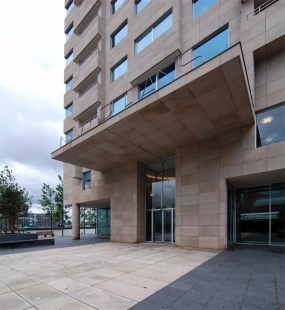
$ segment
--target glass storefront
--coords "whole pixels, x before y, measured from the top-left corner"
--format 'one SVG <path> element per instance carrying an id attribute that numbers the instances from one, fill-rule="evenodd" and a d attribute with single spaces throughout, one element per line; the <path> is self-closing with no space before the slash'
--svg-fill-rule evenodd
<path id="1" fill-rule="evenodd" d="M 146 241 L 159 242 L 175 242 L 174 233 L 175 227 L 174 222 L 175 214 L 174 210 L 175 206 L 175 159 L 172 158 L 167 160 L 148 165 L 146 171 Z"/>
<path id="2" fill-rule="evenodd" d="M 110 236 L 110 216 L 111 216 L 110 212 L 110 208 L 98 208 L 97 211 L 97 236 L 104 237 Z"/>
<path id="3" fill-rule="evenodd" d="M 232 197 L 233 189 L 228 186 L 228 244 L 237 243 L 273 244 L 285 245 L 285 239 L 285 182 L 281 182 L 268 185 L 238 189 L 235 191 L 236 199 L 236 207 L 234 207 Z M 236 227 L 232 231 L 231 227 Z"/>

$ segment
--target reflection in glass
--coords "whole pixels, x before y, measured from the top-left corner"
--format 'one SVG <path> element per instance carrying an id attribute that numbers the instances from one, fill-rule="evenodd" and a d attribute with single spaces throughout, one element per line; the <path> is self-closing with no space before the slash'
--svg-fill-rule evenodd
<path id="1" fill-rule="evenodd" d="M 126 0 L 116 0 L 112 2 L 112 14 L 114 14 L 125 1 Z"/>
<path id="2" fill-rule="evenodd" d="M 66 135 L 66 143 L 68 143 L 72 141 L 72 136 L 73 130 L 71 130 L 67 132 Z"/>
<path id="3" fill-rule="evenodd" d="M 164 210 L 164 226 L 163 224 L 164 230 L 164 239 L 163 241 L 167 242 L 171 242 L 171 234 L 172 216 L 172 210 Z"/>
<path id="4" fill-rule="evenodd" d="M 173 62 L 173 64 L 166 68 L 162 70 L 158 74 L 158 88 L 160 88 L 168 84 L 174 80 L 175 78 L 175 65 Z"/>
<path id="5" fill-rule="evenodd" d="M 163 205 L 162 203 L 163 208 L 175 208 L 175 160 L 176 159 L 172 158 L 163 162 L 163 183 L 162 181 L 163 187 L 162 193 L 163 197 Z"/>
<path id="6" fill-rule="evenodd" d="M 172 11 L 171 13 L 155 26 L 153 30 L 153 40 L 154 40 L 160 36 L 163 33 L 167 30 L 172 26 Z"/>
<path id="7" fill-rule="evenodd" d="M 233 244 L 233 223 L 234 219 L 233 217 L 234 199 L 234 189 L 228 182 L 227 186 L 228 190 L 227 191 L 227 245 L 229 246 Z"/>
<path id="8" fill-rule="evenodd" d="M 73 78 L 69 79 L 66 83 L 66 92 L 72 88 L 73 86 Z"/>
<path id="9" fill-rule="evenodd" d="M 66 117 L 70 116 L 72 114 L 73 110 L 73 104 L 71 103 L 70 105 L 66 107 Z"/>
<path id="10" fill-rule="evenodd" d="M 113 101 L 113 111 L 112 115 L 114 115 L 120 112 L 125 109 L 127 102 L 127 95 L 125 94 L 123 95 L 117 99 Z"/>
<path id="11" fill-rule="evenodd" d="M 207 41 L 196 48 L 194 49 L 193 54 L 193 59 L 198 56 L 203 56 L 204 61 L 206 61 L 222 52 L 223 51 L 228 48 L 228 28 L 227 28 L 222 31 Z M 203 62 L 202 58 L 200 57 L 193 61 L 193 64 L 194 68 L 202 64 Z"/>
<path id="12" fill-rule="evenodd" d="M 137 14 L 152 0 L 140 0 L 136 2 L 136 14 Z"/>
<path id="13" fill-rule="evenodd" d="M 68 66 L 71 62 L 73 59 L 73 52 L 72 52 L 67 56 L 66 61 L 66 66 Z"/>
<path id="14" fill-rule="evenodd" d="M 152 241 L 152 237 L 151 235 L 152 225 L 151 220 L 152 216 L 151 213 L 153 212 L 149 211 L 146 211 L 146 241 Z"/>
<path id="15" fill-rule="evenodd" d="M 269 218 L 270 214 L 269 203 L 270 193 L 269 186 L 259 186 L 250 188 L 242 189 L 237 190 L 236 194 L 237 196 L 237 217 L 236 221 L 237 229 L 237 242 L 253 243 L 262 243 L 269 244 Z"/>
<path id="16" fill-rule="evenodd" d="M 166 31 L 172 26 L 172 12 L 160 21 L 147 33 L 142 37 L 136 41 L 136 53 L 138 53 L 151 43 L 151 42 L 157 38 Z"/>
<path id="17" fill-rule="evenodd" d="M 150 31 L 147 33 L 141 38 L 136 42 L 136 53 L 138 53 L 142 50 L 152 42 L 152 31 Z"/>
<path id="18" fill-rule="evenodd" d="M 141 99 L 146 97 L 152 93 L 156 90 L 156 75 L 153 75 L 144 82 L 139 85 L 140 96 L 140 100 Z"/>
<path id="19" fill-rule="evenodd" d="M 261 112 L 256 115 L 256 121 L 257 143 L 257 147 L 259 147 L 284 141 L 285 141 L 285 106 L 284 104 L 274 108 Z"/>
<path id="20" fill-rule="evenodd" d="M 161 205 L 162 177 L 162 162 L 158 162 L 147 166 L 146 179 L 146 209 L 161 209 L 162 205 Z"/>
<path id="21" fill-rule="evenodd" d="M 155 211 L 153 212 L 154 216 L 154 240 L 152 241 L 157 241 L 161 242 L 162 240 L 162 211 Z"/>
<path id="22" fill-rule="evenodd" d="M 128 33 L 128 25 L 127 23 L 123 25 L 112 37 L 112 47 L 116 46 Z"/>
<path id="23" fill-rule="evenodd" d="M 127 68 L 128 64 L 127 59 L 125 59 L 120 63 L 113 69 L 112 70 L 112 82 L 114 81 L 122 75 L 127 71 Z"/>
<path id="24" fill-rule="evenodd" d="M 72 8 L 73 8 L 74 4 L 73 0 L 71 1 L 70 1 L 66 8 L 66 15 L 68 15 Z"/>
<path id="25" fill-rule="evenodd" d="M 91 187 L 91 171 L 87 171 L 89 172 L 85 172 L 83 175 L 84 187 L 83 185 L 84 189 L 85 190 L 90 189 Z"/>
<path id="26" fill-rule="evenodd" d="M 110 236 L 110 209 L 103 209 L 99 208 L 98 210 L 97 208 L 97 236 Z"/>
<path id="27" fill-rule="evenodd" d="M 70 38 L 73 33 L 73 26 L 72 26 L 67 30 L 66 35 L 66 41 Z"/>
<path id="28" fill-rule="evenodd" d="M 196 0 L 193 5 L 194 9 L 194 11 L 193 15 L 194 19 L 197 17 L 209 8 L 219 0 Z"/>
<path id="29" fill-rule="evenodd" d="M 271 185 L 271 243 L 276 244 L 285 244 L 285 182 L 279 182 L 281 183 L 276 183 Z"/>

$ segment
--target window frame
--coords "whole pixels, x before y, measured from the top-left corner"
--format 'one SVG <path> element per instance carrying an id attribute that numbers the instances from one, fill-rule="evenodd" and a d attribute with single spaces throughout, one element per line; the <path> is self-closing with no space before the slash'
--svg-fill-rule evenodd
<path id="1" fill-rule="evenodd" d="M 71 89 L 73 89 L 73 76 L 72 76 L 65 82 L 66 86 L 66 92 L 67 92 Z M 71 80 L 72 82 L 72 86 L 71 84 L 70 88 L 67 89 L 68 85 L 68 84 Z"/>
<path id="2" fill-rule="evenodd" d="M 70 130 L 65 133 L 66 140 L 66 144 L 70 143 L 73 139 L 73 129 Z M 68 141 L 68 134 L 70 134 L 71 132 L 71 137 Z"/>
<path id="3" fill-rule="evenodd" d="M 115 8 L 115 3 L 119 0 L 112 0 L 111 3 L 111 15 L 112 15 L 116 12 L 117 12 L 120 7 L 124 4 L 125 0 L 123 0 L 123 1 L 120 6 L 116 9 Z"/>
<path id="4" fill-rule="evenodd" d="M 83 175 L 83 190 L 86 190 L 91 189 L 91 182 L 92 178 L 91 177 L 91 170 L 84 172 Z M 90 179 L 85 180 L 85 176 L 89 175 L 90 173 Z M 86 182 L 90 182 L 90 183 L 88 183 L 90 186 L 90 187 L 87 187 L 86 189 Z"/>
<path id="5" fill-rule="evenodd" d="M 135 3 L 135 14 L 137 15 L 152 1 L 150 0 L 149 1 L 139 12 L 137 9 L 139 3 L 143 1 L 144 0 L 136 0 Z"/>
<path id="6" fill-rule="evenodd" d="M 71 50 L 67 55 L 65 58 L 66 60 L 66 68 L 73 60 L 73 50 Z M 68 62 L 68 58 L 72 55 L 72 59 Z"/>
<path id="7" fill-rule="evenodd" d="M 173 13 L 172 9 L 167 12 L 160 18 L 149 28 L 141 35 L 135 40 L 135 52 L 136 56 L 138 54 L 153 42 L 159 37 L 173 26 Z M 165 30 L 156 38 L 154 38 L 154 29 L 159 25 L 166 19 L 171 15 L 172 16 L 171 25 L 170 27 Z M 148 44 L 138 52 L 137 49 L 137 45 L 147 34 L 151 33 L 151 42 Z"/>
<path id="8" fill-rule="evenodd" d="M 128 103 L 128 98 L 127 93 L 123 93 L 123 94 L 111 101 L 111 104 L 112 116 L 114 116 L 126 109 L 126 107 Z M 121 110 L 115 113 L 114 112 L 114 103 L 118 102 L 120 99 L 124 98 L 125 98 L 125 105 L 124 109 Z"/>
<path id="9" fill-rule="evenodd" d="M 66 111 L 65 115 L 66 113 L 65 117 L 67 118 L 73 114 L 73 102 L 72 102 L 67 106 L 65 108 L 65 113 Z M 68 116 L 67 113 L 67 112 L 70 107 L 72 107 L 72 110 Z"/>
<path id="10" fill-rule="evenodd" d="M 66 41 L 68 41 L 72 35 L 73 33 L 73 32 L 70 34 L 71 31 L 73 31 L 73 22 L 67 29 L 65 33 L 66 35 Z"/>
<path id="11" fill-rule="evenodd" d="M 111 83 L 115 81 L 125 73 L 128 71 L 128 57 L 126 56 L 109 70 L 111 70 Z M 113 73 L 115 69 L 119 68 L 119 66 L 123 64 L 126 60 L 127 62 L 127 68 L 126 72 L 125 72 L 120 75 L 115 79 L 113 79 Z"/>
<path id="12" fill-rule="evenodd" d="M 66 17 L 68 15 L 74 6 L 74 1 L 72 0 L 70 1 L 69 1 L 65 8 L 66 10 Z"/>
<path id="13" fill-rule="evenodd" d="M 159 80 L 160 80 L 159 76 L 162 71 L 174 65 L 174 75 L 173 82 L 176 78 L 176 65 L 175 61 L 171 63 L 164 68 L 160 70 L 158 70 L 152 75 L 149 77 L 151 78 L 155 77 L 155 81 L 150 85 L 154 84 L 155 86 L 154 90 L 153 91 L 149 91 L 146 95 L 145 93 L 144 96 L 141 96 L 141 91 L 140 87 L 142 84 L 146 84 L 149 78 L 141 83 L 139 85 L 138 83 L 139 100 L 141 100 L 147 97 L 156 91 L 162 88 L 172 82 L 172 81 L 160 87 L 159 86 Z"/>
<path id="14" fill-rule="evenodd" d="M 128 34 L 128 20 L 125 20 L 117 29 L 111 36 L 111 49 L 112 49 L 120 43 Z M 114 43 L 114 39 L 116 35 L 120 33 L 120 32 L 126 25 L 127 27 L 127 32 L 125 36 L 123 37 L 122 38 L 117 44 Z"/>
<path id="15" fill-rule="evenodd" d="M 209 36 L 205 38 L 200 42 L 196 45 L 192 47 L 192 60 L 198 56 L 194 56 L 194 54 L 195 50 L 213 39 L 219 35 L 226 30 L 227 30 L 227 48 L 226 48 L 218 53 L 213 55 L 209 58 L 205 60 L 204 57 L 203 57 L 204 63 L 210 60 L 215 57 L 229 48 L 229 24 L 226 24 L 226 25 L 216 31 Z M 193 61 L 192 69 L 199 67 L 202 64 L 195 65 L 195 61 Z M 202 56 L 204 55 L 200 55 Z"/>
<path id="16" fill-rule="evenodd" d="M 212 7 L 213 5 L 219 1 L 220 0 L 217 0 L 211 5 L 205 9 L 205 10 L 195 17 L 195 3 L 199 2 L 200 1 L 202 0 L 193 0 L 192 7 L 193 14 L 192 15 L 193 20 L 197 18 L 202 14 Z"/>

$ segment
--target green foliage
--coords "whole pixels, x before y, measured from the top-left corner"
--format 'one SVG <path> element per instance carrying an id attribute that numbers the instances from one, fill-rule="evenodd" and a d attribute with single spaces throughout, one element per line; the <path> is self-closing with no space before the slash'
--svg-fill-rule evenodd
<path id="1" fill-rule="evenodd" d="M 8 222 L 11 229 L 14 229 L 16 225 L 18 220 L 19 214 L 27 213 L 29 208 L 32 204 L 31 201 L 32 197 L 29 197 L 29 192 L 25 188 L 21 188 L 16 182 L 16 178 L 13 174 L 12 170 L 9 169 L 6 165 L 0 173 L 0 213 L 5 222 Z"/>
<path id="2" fill-rule="evenodd" d="M 64 206 L 63 203 L 63 182 L 62 177 L 58 175 L 58 178 L 60 182 L 56 187 L 57 188 L 53 189 L 48 185 L 44 183 L 43 185 L 42 192 L 42 199 L 38 201 L 41 205 L 45 215 L 50 218 L 50 228 L 52 231 L 52 222 L 53 220 L 58 222 L 61 221 L 65 224 L 69 217 L 68 216 L 68 212 L 69 206 Z"/>
<path id="3" fill-rule="evenodd" d="M 85 226 L 85 223 L 88 221 L 94 221 L 95 224 L 96 222 L 96 209 L 94 208 L 85 207 L 81 207 L 80 210 L 80 222 L 84 224 L 82 225 Z"/>

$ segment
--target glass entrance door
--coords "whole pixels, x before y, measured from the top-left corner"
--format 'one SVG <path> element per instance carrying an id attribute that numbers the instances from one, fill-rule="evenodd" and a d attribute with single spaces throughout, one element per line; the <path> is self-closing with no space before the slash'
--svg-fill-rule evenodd
<path id="1" fill-rule="evenodd" d="M 157 242 L 168 242 L 172 243 L 175 241 L 174 238 L 174 209 L 165 209 L 161 210 L 152 210 L 152 240 L 148 240 L 150 241 Z"/>

